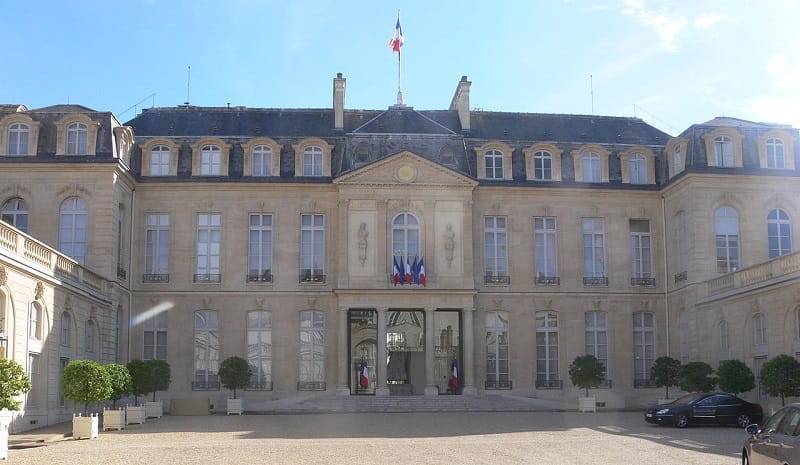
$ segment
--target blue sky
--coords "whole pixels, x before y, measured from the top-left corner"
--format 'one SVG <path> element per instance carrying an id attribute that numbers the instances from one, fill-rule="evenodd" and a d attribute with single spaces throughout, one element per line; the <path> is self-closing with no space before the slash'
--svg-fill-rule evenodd
<path id="1" fill-rule="evenodd" d="M 673 135 L 691 125 L 722 115 L 800 126 L 800 0 L 716 1 L 617 0 L 585 1 L 574 0 L 473 2 L 462 0 L 384 2 L 374 1 L 204 1 L 131 0 L 127 1 L 88 1 L 4 2 L 0 23 L 7 65 L 0 77 L 0 103 L 21 103 L 31 108 L 69 102 L 116 113 L 123 122 L 136 115 L 130 107 L 173 106 L 186 101 L 187 66 L 191 66 L 191 104 L 205 106 L 237 105 L 274 108 L 330 108 L 333 77 L 341 71 L 347 79 L 347 109 L 384 109 L 395 102 L 397 85 L 397 57 L 388 47 L 399 7 L 406 41 L 403 50 L 403 87 L 406 103 L 418 109 L 447 109 L 460 76 L 467 75 L 472 82 L 471 107 L 495 111 L 591 114 L 590 75 L 594 86 L 594 114 L 640 117 Z"/>

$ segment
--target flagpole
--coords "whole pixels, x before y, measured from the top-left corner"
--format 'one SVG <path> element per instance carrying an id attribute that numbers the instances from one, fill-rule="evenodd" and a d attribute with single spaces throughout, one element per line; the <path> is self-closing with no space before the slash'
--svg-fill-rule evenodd
<path id="1" fill-rule="evenodd" d="M 401 58 L 401 46 L 398 49 L 398 84 L 397 105 L 403 105 L 402 85 Z M 399 17 L 400 13 L 398 8 L 398 16 L 397 20 L 399 25 Z"/>

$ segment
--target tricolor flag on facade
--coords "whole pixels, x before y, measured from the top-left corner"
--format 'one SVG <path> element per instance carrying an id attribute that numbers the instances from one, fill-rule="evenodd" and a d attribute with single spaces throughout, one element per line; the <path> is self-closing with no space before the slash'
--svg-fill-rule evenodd
<path id="1" fill-rule="evenodd" d="M 359 383 L 361 387 L 365 389 L 369 387 L 369 373 L 368 366 L 366 361 L 362 359 L 361 363 L 360 376 Z"/>
<path id="2" fill-rule="evenodd" d="M 395 286 L 400 282 L 400 267 L 397 260 L 397 259 L 396 255 L 393 259 L 392 281 Z"/>
<path id="3" fill-rule="evenodd" d="M 454 359 L 451 365 L 451 375 L 448 384 L 448 390 L 457 391 L 460 387 L 460 381 L 459 374 L 458 363 L 456 359 Z"/>
<path id="4" fill-rule="evenodd" d="M 400 256 L 398 261 L 399 265 L 398 271 L 399 275 L 399 282 L 401 285 L 406 284 L 405 275 L 405 268 L 403 258 L 404 257 Z"/>
<path id="5" fill-rule="evenodd" d="M 426 286 L 426 277 L 424 263 L 424 257 L 422 257 L 417 265 L 417 283 L 423 286 Z"/>
<path id="6" fill-rule="evenodd" d="M 409 262 L 407 257 L 405 265 L 405 283 L 407 284 L 411 284 L 414 282 L 413 280 L 411 264 Z"/>
<path id="7" fill-rule="evenodd" d="M 393 52 L 400 52 L 400 48 L 404 45 L 404 39 L 401 26 L 399 20 L 399 14 L 398 19 L 396 25 L 395 33 L 389 43 L 390 46 Z"/>

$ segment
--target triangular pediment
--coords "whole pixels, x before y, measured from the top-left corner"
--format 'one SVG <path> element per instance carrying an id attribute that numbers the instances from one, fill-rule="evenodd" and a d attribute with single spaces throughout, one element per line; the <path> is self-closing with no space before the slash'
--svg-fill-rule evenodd
<path id="1" fill-rule="evenodd" d="M 431 186 L 474 187 L 479 183 L 471 178 L 451 169 L 426 159 L 409 151 L 403 151 L 384 158 L 338 177 L 333 180 L 334 184 L 351 185 L 408 185 Z"/>

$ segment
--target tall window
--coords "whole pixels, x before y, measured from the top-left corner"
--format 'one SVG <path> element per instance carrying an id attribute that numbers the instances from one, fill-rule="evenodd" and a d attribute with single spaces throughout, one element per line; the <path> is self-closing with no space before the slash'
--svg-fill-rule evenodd
<path id="1" fill-rule="evenodd" d="M 585 351 L 587 355 L 592 355 L 600 361 L 603 365 L 603 373 L 604 379 L 608 379 L 608 332 L 607 313 L 602 311 L 590 311 L 585 313 Z"/>
<path id="2" fill-rule="evenodd" d="M 581 157 L 581 163 L 583 182 L 601 182 L 600 157 L 596 152 L 584 152 Z"/>
<path id="3" fill-rule="evenodd" d="M 756 389 L 758 393 L 758 400 L 764 402 L 769 400 L 769 396 L 762 384 L 760 379 L 760 375 L 763 365 L 767 361 L 767 357 L 763 356 L 754 357 L 753 362 L 753 372 L 756 382 Z"/>
<path id="4" fill-rule="evenodd" d="M 641 387 L 648 386 L 652 383 L 650 377 L 652 366 L 655 360 L 655 329 L 654 314 L 651 312 L 640 312 L 633 312 L 633 329 L 634 371 L 634 387 Z"/>
<path id="5" fill-rule="evenodd" d="M 719 136 L 714 139 L 714 143 L 715 165 L 721 167 L 734 167 L 732 140 L 727 136 Z"/>
<path id="6" fill-rule="evenodd" d="M 298 389 L 303 390 L 325 390 L 325 316 L 323 312 L 315 311 L 302 311 L 300 315 L 300 333 L 299 382 Z"/>
<path id="7" fill-rule="evenodd" d="M 167 324 L 168 312 L 164 311 L 156 314 L 143 322 L 143 349 L 142 360 L 149 360 L 156 359 L 159 360 L 167 360 Z"/>
<path id="8" fill-rule="evenodd" d="M 72 197 L 67 199 L 61 204 L 60 211 L 59 246 L 59 250 L 63 253 L 69 256 L 81 264 L 85 264 L 87 244 L 88 209 L 85 202 L 81 199 L 77 197 Z"/>
<path id="9" fill-rule="evenodd" d="M 145 261 L 145 276 L 151 278 L 144 281 L 160 280 L 161 276 L 168 276 L 169 272 L 169 228 L 170 218 L 168 214 L 157 213 L 153 214 L 148 214 L 146 218 L 146 238 Z"/>
<path id="10" fill-rule="evenodd" d="M 222 156 L 220 148 L 214 145 L 206 145 L 201 148 L 200 167 L 200 176 L 216 176 L 221 175 L 221 164 Z"/>
<path id="11" fill-rule="evenodd" d="M 86 358 L 91 360 L 95 358 L 96 346 L 96 329 L 94 321 L 90 319 L 86 321 L 85 328 L 85 348 Z"/>
<path id="12" fill-rule="evenodd" d="M 126 275 L 124 251 L 125 250 L 124 243 L 124 236 L 125 230 L 124 226 L 125 218 L 125 210 L 121 205 L 118 210 L 117 221 L 117 236 L 116 240 L 117 256 L 117 275 L 125 280 Z"/>
<path id="13" fill-rule="evenodd" d="M 647 184 L 647 166 L 645 157 L 641 154 L 636 153 L 630 156 L 628 161 L 629 171 L 630 184 Z"/>
<path id="14" fill-rule="evenodd" d="M 321 147 L 315 146 L 309 146 L 304 149 L 303 156 L 303 176 L 322 176 L 323 172 L 323 151 Z"/>
<path id="15" fill-rule="evenodd" d="M 534 180 L 551 181 L 552 179 L 552 155 L 546 151 L 538 151 L 533 154 L 534 166 Z"/>
<path id="16" fill-rule="evenodd" d="M 688 314 L 685 310 L 681 310 L 678 323 L 679 341 L 679 350 L 680 362 L 685 365 L 689 360 L 689 327 Z"/>
<path id="17" fill-rule="evenodd" d="M 67 144 L 66 155 L 83 155 L 88 153 L 88 128 L 86 124 L 80 123 L 72 123 L 67 128 Z"/>
<path id="18" fill-rule="evenodd" d="M 631 284 L 636 285 L 654 285 L 651 249 L 651 245 L 650 224 L 649 220 L 630 220 L 629 224 L 630 232 L 631 262 Z"/>
<path id="19" fill-rule="evenodd" d="M 674 174 L 678 174 L 684 170 L 685 162 L 683 153 L 681 147 L 676 147 L 673 154 Z"/>
<path id="20" fill-rule="evenodd" d="M 557 244 L 556 217 L 534 217 L 535 271 L 537 283 L 546 284 L 559 284 L 558 279 Z"/>
<path id="21" fill-rule="evenodd" d="M 40 354 L 36 353 L 28 353 L 28 363 L 27 370 L 31 388 L 27 394 L 27 407 L 38 407 L 39 405 L 40 363 L 39 362 Z"/>
<path id="22" fill-rule="evenodd" d="M 717 272 L 723 273 L 727 273 L 738 270 L 739 265 L 739 241 L 738 218 L 736 211 L 732 208 L 727 206 L 719 207 L 715 212 L 715 225 L 717 257 Z"/>
<path id="23" fill-rule="evenodd" d="M 770 211 L 768 215 L 768 232 L 769 258 L 774 258 L 791 252 L 791 222 L 788 214 L 784 209 L 777 208 Z"/>
<path id="24" fill-rule="evenodd" d="M 508 314 L 501 312 L 487 312 L 486 317 L 486 389 L 511 388 L 509 372 L 509 344 L 508 340 L 509 328 Z"/>
<path id="25" fill-rule="evenodd" d="M 301 282 L 324 282 L 325 270 L 325 226 L 324 215 L 320 214 L 303 214 L 301 217 L 301 243 L 300 260 L 301 274 L 300 278 Z"/>
<path id="26" fill-rule="evenodd" d="M 484 155 L 486 174 L 486 179 L 503 179 L 503 153 L 498 150 L 487 150 Z"/>
<path id="27" fill-rule="evenodd" d="M 252 154 L 252 167 L 251 165 L 252 176 L 272 176 L 272 159 L 273 155 L 270 147 L 263 145 L 259 145 L 254 148 Z"/>
<path id="28" fill-rule="evenodd" d="M 604 284 L 595 281 L 605 279 L 604 234 L 604 220 L 601 218 L 583 218 L 582 222 L 583 240 L 584 278 L 584 283 L 595 284 Z"/>
<path id="29" fill-rule="evenodd" d="M 150 176 L 166 176 L 170 174 L 170 149 L 166 146 L 160 145 L 153 147 L 151 150 L 150 165 Z"/>
<path id="30" fill-rule="evenodd" d="M 730 340 L 729 325 L 726 320 L 722 320 L 719 324 L 719 338 L 720 344 L 719 348 L 721 354 L 726 355 L 729 353 L 730 347 Z"/>
<path id="31" fill-rule="evenodd" d="M 272 254 L 273 240 L 272 235 L 273 233 L 272 214 L 249 214 L 248 260 L 248 282 L 272 282 Z"/>
<path id="32" fill-rule="evenodd" d="M 272 363 L 272 346 L 271 342 L 272 322 L 271 313 L 266 311 L 251 311 L 247 313 L 247 360 L 251 371 L 250 384 L 249 389 L 262 389 L 267 390 L 272 389 L 272 377 L 271 373 Z"/>
<path id="33" fill-rule="evenodd" d="M 484 265 L 485 283 L 508 283 L 507 237 L 506 222 L 506 217 L 488 216 L 484 218 L 484 240 L 485 254 Z"/>
<path id="34" fill-rule="evenodd" d="M 197 255 L 196 282 L 219 282 L 221 278 L 220 267 L 221 231 L 222 233 L 221 220 L 221 214 L 214 214 L 206 213 L 204 214 L 198 214 L 197 247 Z"/>
<path id="35" fill-rule="evenodd" d="M 218 315 L 216 311 L 205 310 L 195 312 L 194 335 L 194 379 L 192 387 L 197 390 L 218 389 L 219 385 L 218 375 L 220 350 L 219 337 L 219 326 Z"/>
<path id="36" fill-rule="evenodd" d="M 766 141 L 767 159 L 767 167 L 773 169 L 784 169 L 785 167 L 784 145 L 782 139 L 771 138 Z"/>
<path id="37" fill-rule="evenodd" d="M 0 218 L 4 221 L 14 226 L 20 230 L 26 233 L 28 232 L 28 214 L 29 212 L 27 204 L 22 198 L 12 198 L 4 203 L 0 212 Z"/>
<path id="38" fill-rule="evenodd" d="M 686 217 L 685 211 L 680 211 L 676 214 L 676 218 L 677 254 L 677 264 L 678 272 L 682 273 L 687 271 L 688 255 L 687 232 Z"/>
<path id="39" fill-rule="evenodd" d="M 762 313 L 758 313 L 753 317 L 754 339 L 754 345 L 758 346 L 767 345 L 767 325 L 766 316 Z"/>
<path id="40" fill-rule="evenodd" d="M 558 357 L 558 316 L 556 312 L 548 311 L 536 312 L 536 387 L 549 388 L 561 388 L 561 381 L 559 377 Z"/>
<path id="41" fill-rule="evenodd" d="M 42 336 L 41 323 L 42 314 L 42 310 L 38 303 L 34 302 L 30 308 L 28 322 L 28 337 L 33 339 L 37 339 L 41 340 Z"/>
<path id="42" fill-rule="evenodd" d="M 420 229 L 418 220 L 412 213 L 399 213 L 392 221 L 392 252 L 395 257 L 402 258 L 406 261 L 420 255 Z"/>
<path id="43" fill-rule="evenodd" d="M 61 357 L 59 360 L 59 375 L 58 380 L 63 379 L 63 374 L 66 368 L 70 361 L 69 358 Z M 59 386 L 59 407 L 66 407 L 66 400 L 61 389 L 61 386 Z"/>
<path id="44" fill-rule="evenodd" d="M 9 126 L 8 131 L 8 138 L 7 155 L 28 155 L 29 133 L 29 126 L 22 123 L 14 123 Z"/>
<path id="45" fill-rule="evenodd" d="M 69 347 L 71 344 L 71 319 L 70 314 L 66 312 L 62 312 L 60 320 L 60 345 L 64 347 Z"/>

